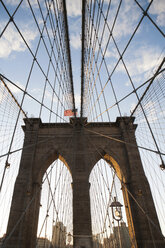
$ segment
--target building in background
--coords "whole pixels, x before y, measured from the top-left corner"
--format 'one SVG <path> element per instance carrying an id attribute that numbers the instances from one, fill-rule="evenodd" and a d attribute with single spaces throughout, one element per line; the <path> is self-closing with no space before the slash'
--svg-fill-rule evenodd
<path id="1" fill-rule="evenodd" d="M 93 236 L 93 248 L 103 248 L 103 247 L 100 241 L 99 235 L 95 235 L 97 236 Z"/>
<path id="2" fill-rule="evenodd" d="M 52 247 L 51 243 L 48 239 L 44 238 L 38 238 L 37 241 L 37 248 L 51 248 Z"/>
<path id="3" fill-rule="evenodd" d="M 56 225 L 53 226 L 52 237 L 52 248 L 62 248 L 66 246 L 66 228 L 63 224 L 62 222 L 57 222 Z"/>
<path id="4" fill-rule="evenodd" d="M 119 227 L 117 226 L 113 228 L 113 232 L 110 236 L 109 238 L 105 238 L 104 241 L 104 243 L 103 248 L 120 248 L 120 240 L 121 238 L 121 242 L 122 248 L 131 248 L 131 243 L 129 234 L 128 227 L 127 227 L 125 222 L 121 222 L 121 225 Z M 120 233 L 120 238 L 119 235 L 119 231 Z"/>

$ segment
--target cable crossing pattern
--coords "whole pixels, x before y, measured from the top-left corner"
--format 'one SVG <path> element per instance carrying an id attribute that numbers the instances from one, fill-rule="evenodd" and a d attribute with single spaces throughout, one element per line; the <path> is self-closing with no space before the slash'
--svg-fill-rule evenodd
<path id="1" fill-rule="evenodd" d="M 40 118 L 43 123 L 68 123 L 74 131 L 74 127 L 70 122 L 69 117 L 64 116 L 65 110 L 72 110 L 74 118 L 87 118 L 87 122 L 84 126 L 85 132 L 92 133 L 88 128 L 89 124 L 94 122 L 105 123 L 115 122 L 117 117 L 128 117 L 131 123 L 131 118 L 135 116 L 137 146 L 140 153 L 144 171 L 148 179 L 161 228 L 161 234 L 164 240 L 165 230 L 165 131 L 165 63 L 164 48 L 165 27 L 161 18 L 163 11 L 159 13 L 162 1 L 152 0 L 144 2 L 139 0 L 130 1 L 122 0 L 85 0 L 81 1 L 49 0 L 36 0 L 6 1 L 0 0 L 1 21 L 0 28 L 0 166 L 0 236 L 2 243 L 2 247 L 5 247 L 30 206 L 35 200 L 35 196 L 24 211 L 7 238 L 5 238 L 15 181 L 18 174 L 21 155 L 24 145 L 23 118 L 31 125 L 30 118 Z M 93 247 L 105 248 L 114 247 L 137 247 L 136 237 L 130 237 L 129 233 L 124 201 L 121 187 L 127 187 L 122 181 L 114 167 L 113 163 L 100 154 L 100 148 L 89 139 L 89 143 L 102 158 L 93 168 L 89 177 L 91 209 Z M 73 215 L 72 176 L 62 158 L 60 157 L 50 165 L 42 180 L 42 192 L 40 202 L 40 210 L 37 235 L 35 247 L 73 247 Z M 71 63 L 76 60 L 76 50 L 72 40 L 72 33 L 74 28 L 79 30 L 81 38 L 81 47 L 78 51 L 81 64 L 79 79 L 76 78 L 76 70 L 79 66 Z M 117 137 L 111 137 L 98 132 L 92 132 L 99 137 L 115 141 L 117 146 L 120 142 L 124 146 L 131 147 L 135 146 L 130 141 L 126 142 Z M 136 197 L 129 192 L 130 196 L 148 221 L 149 225 L 158 228 L 140 203 L 136 201 Z M 116 201 L 123 205 L 118 213 L 119 221 L 114 218 L 111 206 Z M 157 247 L 151 229 L 150 230 L 153 248 Z M 68 138 L 68 142 L 65 145 L 66 149 L 72 145 L 73 140 Z M 40 142 L 38 137 L 36 143 L 31 146 L 34 151 Z M 80 12 L 81 16 L 76 11 L 79 2 L 81 2 Z M 48 136 L 46 141 L 50 143 L 53 137 Z M 139 191 L 137 194 L 143 197 L 143 193 Z M 80 95 L 80 102 L 77 101 L 77 95 Z M 79 23 L 81 19 L 81 35 Z M 82 88 L 77 93 L 77 87 Z"/>

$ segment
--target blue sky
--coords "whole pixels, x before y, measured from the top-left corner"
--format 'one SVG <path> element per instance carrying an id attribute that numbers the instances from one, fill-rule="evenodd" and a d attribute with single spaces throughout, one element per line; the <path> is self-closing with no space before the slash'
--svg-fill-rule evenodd
<path id="1" fill-rule="evenodd" d="M 146 16 L 124 56 L 124 60 L 135 85 L 138 86 L 153 75 L 153 71 L 157 68 L 164 54 L 164 42 L 163 37 Z M 30 68 L 32 58 L 20 36 L 11 22 L 0 41 L 0 67 L 1 73 L 5 75 L 10 79 L 21 87 L 24 88 Z M 71 53 L 76 104 L 78 108 L 80 103 L 81 61 L 81 0 L 66 0 L 67 7 L 70 36 Z M 114 31 L 114 37 L 121 52 L 122 52 L 139 20 L 142 16 L 142 12 L 135 2 L 130 0 L 123 0 L 118 19 Z M 14 18 L 14 19 L 27 41 L 32 51 L 35 51 L 36 46 L 39 36 L 37 29 L 26 1 L 25 1 L 19 9 Z M 112 78 L 113 84 L 119 100 L 132 90 L 129 80 L 121 63 L 120 63 Z M 149 11 L 150 15 L 163 31 L 165 30 L 165 6 L 162 0 L 155 0 L 152 5 Z M 43 79 L 40 72 L 35 67 L 28 90 L 33 96 L 40 100 L 42 91 L 44 86 L 41 82 Z M 112 41 L 110 43 L 105 55 L 110 73 L 119 57 Z M 121 107 L 123 112 L 128 114 L 133 105 L 137 102 L 135 96 L 131 96 Z M 42 45 L 38 56 L 41 64 L 46 72 L 47 66 L 46 54 Z M 8 16 L 1 4 L 0 9 L 1 13 L 0 22 L 0 29 L 1 31 L 8 20 Z M 108 18 L 109 24 L 111 27 L 119 1 L 112 1 L 111 14 Z M 12 15 L 19 1 L 15 0 L 7 0 L 5 2 Z M 43 22 L 35 1 L 31 1 L 32 6 L 40 24 L 42 26 Z M 37 115 L 38 107 L 33 108 L 33 114 L 28 105 L 26 100 L 23 108 L 31 115 Z M 109 34 L 106 29 L 102 44 L 102 48 L 104 51 Z M 21 100 L 21 94 L 19 90 L 11 86 L 14 94 Z M 103 83 L 107 81 L 107 75 L 103 76 L 106 68 L 102 67 L 101 75 Z M 150 1 L 138 1 L 144 9 Z M 111 90 L 108 84 L 105 90 L 105 94 L 111 95 Z M 112 105 L 114 100 L 112 95 L 112 101 L 107 101 L 108 106 Z M 109 1 L 105 1 L 104 9 L 105 11 Z M 114 116 L 118 113 L 111 111 L 110 115 Z M 49 89 L 47 92 L 47 98 L 49 98 Z M 44 6 L 43 0 L 39 3 Z M 102 106 L 103 111 L 106 106 Z M 101 26 L 104 25 L 102 20 Z M 101 27 L 100 34 L 101 36 Z M 46 33 L 45 38 L 46 41 Z"/>

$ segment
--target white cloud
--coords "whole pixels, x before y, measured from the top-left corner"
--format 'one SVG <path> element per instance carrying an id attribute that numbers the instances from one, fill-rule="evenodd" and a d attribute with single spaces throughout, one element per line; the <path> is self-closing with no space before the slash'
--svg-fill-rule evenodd
<path id="1" fill-rule="evenodd" d="M 82 1 L 80 0 L 66 0 L 66 2 L 67 12 L 68 16 L 75 17 L 81 15 L 81 9 Z"/>
<path id="2" fill-rule="evenodd" d="M 81 25 L 82 23 L 81 16 L 75 19 L 74 17 L 74 19 L 70 18 L 69 19 L 69 30 L 70 32 L 76 34 L 74 33 L 79 33 L 80 35 L 81 31 Z"/>
<path id="3" fill-rule="evenodd" d="M 7 5 L 17 6 L 20 2 L 20 0 L 7 0 L 5 1 L 6 5 L 9 4 Z M 31 6 L 35 7 L 39 7 L 38 6 L 37 0 L 31 0 L 30 2 Z M 30 6 L 29 5 L 27 1 L 23 1 L 21 6 L 26 7 Z M 40 5 L 41 3 L 42 2 L 44 1 L 42 0 L 40 0 Z"/>
<path id="4" fill-rule="evenodd" d="M 33 88 L 29 90 L 29 93 L 33 95 L 34 97 L 34 95 L 39 96 L 43 95 L 41 94 L 43 93 L 41 88 Z"/>
<path id="5" fill-rule="evenodd" d="M 144 105 L 142 101 L 142 103 L 147 119 L 148 120 L 150 124 L 156 122 L 154 121 L 158 120 L 157 112 L 155 104 L 155 102 L 151 101 L 148 102 L 145 104 Z M 145 116 L 141 115 L 141 107 L 138 107 L 135 113 L 135 114 L 137 118 L 137 120 L 136 118 L 138 124 L 142 123 L 146 123 L 146 119 L 145 118 L 141 118 Z"/>
<path id="6" fill-rule="evenodd" d="M 165 110 L 163 110 L 158 114 L 162 117 L 165 118 Z"/>
<path id="7" fill-rule="evenodd" d="M 133 33 L 134 29 L 138 22 L 141 12 L 137 5 L 136 5 L 134 1 L 130 0 L 123 0 L 122 4 L 121 5 L 118 17 L 115 26 L 113 30 L 113 35 L 118 44 L 120 40 L 122 43 L 123 41 L 122 39 Z M 118 53 L 112 40 L 113 39 L 109 40 L 109 30 L 106 25 L 103 38 L 101 46 L 103 50 L 104 50 L 107 45 L 107 42 L 109 42 L 109 45 L 107 50 L 104 56 L 108 58 L 112 57 L 116 59 L 120 58 L 119 57 Z M 115 18 L 118 6 L 118 3 L 114 1 L 111 7 L 110 13 L 108 19 L 109 28 L 111 29 L 112 26 Z M 101 40 L 104 24 L 103 18 L 102 21 L 98 34 L 99 40 Z M 98 49 L 98 43 L 96 49 L 95 51 L 99 50 Z"/>
<path id="8" fill-rule="evenodd" d="M 66 2 L 67 12 L 68 16 L 74 17 L 82 15 L 81 14 L 81 9 L 82 1 L 80 0 L 66 0 Z M 20 0 L 6 0 L 5 3 L 9 5 L 16 6 L 20 3 Z M 40 7 L 38 5 L 38 4 L 37 0 L 31 0 L 30 2 L 31 6 L 35 7 L 36 8 Z M 23 1 L 22 6 L 24 7 L 28 7 L 29 5 L 27 1 Z M 43 0 L 39 0 L 39 2 L 40 4 L 44 2 Z M 60 8 L 60 4 L 58 7 Z"/>
<path id="9" fill-rule="evenodd" d="M 137 23 L 141 13 L 138 8 L 134 1 L 130 0 L 126 0 L 124 1 L 123 1 L 119 14 L 116 25 L 115 26 L 114 31 L 114 35 L 116 38 L 120 38 L 127 35 L 132 34 L 133 30 Z"/>
<path id="10" fill-rule="evenodd" d="M 52 92 L 54 91 L 52 89 L 51 92 L 47 90 L 45 92 L 44 100 L 48 100 L 49 102 L 53 100 L 53 104 L 54 103 L 57 103 L 58 100 L 56 94 Z M 42 91 L 41 96 L 43 93 Z M 53 99 L 52 98 L 53 96 Z"/>
<path id="11" fill-rule="evenodd" d="M 131 114 L 135 108 L 137 104 L 134 102 L 131 104 L 130 110 Z"/>
<path id="12" fill-rule="evenodd" d="M 125 84 L 125 86 L 130 86 L 131 84 L 128 80 Z"/>
<path id="13" fill-rule="evenodd" d="M 112 58 L 112 57 L 116 59 L 119 59 L 119 56 L 117 50 L 115 48 L 111 48 L 111 50 L 108 50 L 108 48 L 105 54 L 105 58 L 106 57 Z"/>
<path id="14" fill-rule="evenodd" d="M 158 25 L 163 26 L 165 26 L 165 12 L 160 14 L 157 16 L 157 21 Z"/>
<path id="15" fill-rule="evenodd" d="M 147 113 L 147 118 L 150 123 L 151 123 L 155 122 L 158 118 L 157 119 L 157 114 L 156 114 L 157 112 L 155 107 L 155 103 L 153 101 L 149 101 L 148 103 L 143 106 L 145 110 L 145 113 Z"/>
<path id="16" fill-rule="evenodd" d="M 152 70 L 156 67 L 158 63 L 158 59 L 160 56 L 161 52 L 159 48 L 149 45 L 145 45 L 141 47 L 140 46 L 137 50 L 137 47 L 135 51 L 129 50 L 129 55 L 127 52 L 127 58 L 124 58 L 124 60 L 128 69 L 129 72 L 132 77 L 138 76 L 144 74 L 145 78 L 149 78 L 147 77 L 152 75 L 151 74 Z M 125 72 L 125 71 L 124 67 L 120 63 L 118 67 L 117 66 L 117 71 L 121 72 Z"/>
<path id="17" fill-rule="evenodd" d="M 70 43 L 73 48 L 77 49 L 81 48 L 81 42 L 80 35 L 78 34 L 72 34 L 70 38 Z"/>
<path id="18" fill-rule="evenodd" d="M 18 52 L 22 52 L 26 50 L 27 48 L 24 42 L 18 32 L 12 24 L 8 24 L 10 25 L 8 26 L 0 40 L 0 57 L 3 58 L 7 58 L 13 51 Z M 37 34 L 36 32 L 26 25 L 21 29 L 23 30 L 22 33 L 25 39 L 30 46 L 32 41 L 36 38 Z M 5 24 L 1 22 L 0 26 L 0 30 L 2 30 Z"/>
<path id="19" fill-rule="evenodd" d="M 10 90 L 13 94 L 17 94 L 23 92 L 21 90 L 12 84 L 11 83 L 7 83 L 7 85 Z M 18 82 L 15 82 L 16 85 L 22 89 L 24 89 L 24 87 L 21 83 L 17 81 Z"/>
<path id="20" fill-rule="evenodd" d="M 18 0 L 7 0 L 5 1 L 7 5 L 8 4 L 9 4 L 14 6 L 19 4 L 20 1 Z"/>
<path id="21" fill-rule="evenodd" d="M 77 49 L 81 48 L 81 17 L 74 19 L 70 19 L 69 24 L 70 39 L 70 43 L 73 48 Z"/>
<path id="22" fill-rule="evenodd" d="M 150 8 L 149 11 L 150 14 L 157 15 L 157 17 L 156 21 L 158 25 L 165 26 L 165 1 L 163 0 L 154 0 L 153 3 L 152 3 Z"/>
<path id="23" fill-rule="evenodd" d="M 2 87 L 4 88 L 1 88 L 0 93 L 0 103 L 3 103 L 1 102 L 6 101 L 6 98 L 9 93 L 8 91 L 2 83 Z M 13 95 L 15 95 L 20 93 L 23 91 L 21 91 L 15 86 L 10 83 L 7 83 L 7 85 Z M 23 89 L 24 88 L 22 84 L 21 85 L 18 81 L 14 83 L 16 84 L 16 85 Z"/>

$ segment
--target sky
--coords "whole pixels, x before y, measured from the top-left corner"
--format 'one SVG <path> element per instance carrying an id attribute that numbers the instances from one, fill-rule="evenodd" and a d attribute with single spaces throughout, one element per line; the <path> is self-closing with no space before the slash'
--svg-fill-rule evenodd
<path id="1" fill-rule="evenodd" d="M 159 65 L 164 53 L 164 41 L 162 36 L 146 17 L 145 18 L 128 50 L 123 57 L 135 85 L 138 86 L 151 76 L 153 75 L 153 71 Z M 0 67 L 1 73 L 5 75 L 19 86 L 24 89 L 27 76 L 30 69 L 31 57 L 22 39 L 13 25 L 11 23 L 0 40 Z M 74 88 L 75 92 L 76 107 L 80 110 L 80 95 L 81 73 L 81 0 L 66 0 L 67 7 L 68 19 L 70 38 L 71 54 L 73 73 Z M 133 1 L 127 0 L 122 3 L 120 14 L 114 29 L 114 36 L 118 44 L 120 51 L 122 51 L 139 20 L 142 12 L 138 6 Z M 17 13 L 14 19 L 18 25 L 33 52 L 39 37 L 36 27 L 28 9 L 28 5 L 25 0 Z M 117 96 L 119 100 L 121 98 L 131 91 L 131 86 L 121 62 L 113 75 L 112 79 L 114 83 L 114 88 L 118 95 Z M 165 7 L 162 0 L 155 0 L 152 5 L 149 11 L 150 15 L 164 32 L 165 26 L 164 22 L 165 12 Z M 38 99 L 40 99 L 39 94 L 43 89 L 39 82 L 43 79 L 36 68 L 32 76 L 29 85 L 29 92 Z M 105 55 L 109 71 L 113 69 L 116 62 L 119 57 L 113 44 L 111 42 Z M 2 30 L 9 18 L 1 4 L 0 30 Z M 123 106 L 123 112 L 129 113 L 130 109 L 135 105 L 136 100 L 132 96 Z M 15 0 L 6 0 L 6 4 L 11 13 L 13 12 L 19 1 Z M 26 101 L 23 107 L 30 115 L 37 115 L 38 108 L 33 109 L 33 114 Z M 109 18 L 109 23 L 113 19 L 118 1 L 112 1 L 112 13 Z M 37 5 L 36 1 L 31 1 L 32 6 L 37 15 L 42 26 L 42 20 L 37 11 Z M 45 70 L 46 68 L 44 63 L 44 52 L 39 51 L 40 62 Z M 21 99 L 21 94 L 19 90 L 12 86 L 11 87 L 13 92 L 18 99 Z M 108 33 L 106 30 L 103 40 L 102 48 L 104 49 L 108 38 Z M 149 1 L 145 0 L 146 1 L 138 1 L 145 9 Z M 106 103 L 111 107 L 112 100 Z M 46 97 L 49 98 L 50 93 L 47 91 Z M 105 8 L 107 7 L 108 1 L 105 1 Z M 109 87 L 104 91 L 109 93 Z M 105 69 L 103 67 L 101 77 L 102 75 Z M 122 91 L 117 90 L 122 87 Z M 44 1 L 40 1 L 41 5 Z M 105 82 L 107 79 L 105 76 Z"/>
<path id="2" fill-rule="evenodd" d="M 123 58 L 136 88 L 153 75 L 165 54 L 165 45 L 163 36 L 156 28 L 147 17 L 145 17 L 136 34 L 123 57 Z M 24 89 L 27 81 L 32 62 L 32 57 L 18 32 L 12 23 L 10 23 L 0 39 L 0 73 L 8 78 L 21 88 Z M 76 107 L 80 115 L 81 72 L 81 0 L 66 0 L 67 8 L 70 44 Z M 123 51 L 135 28 L 142 15 L 142 11 L 133 0 L 123 0 L 119 14 L 113 33 L 114 37 L 121 52 Z M 39 37 L 39 33 L 33 18 L 27 1 L 23 1 L 14 18 L 15 21 L 22 33 L 32 51 L 35 52 Z M 121 62 L 120 62 L 111 78 L 118 101 L 132 91 L 132 87 L 124 68 Z M 39 101 L 42 101 L 42 94 L 44 87 L 44 78 L 41 72 L 35 64 L 29 82 L 27 92 Z M 148 13 L 161 30 L 165 33 L 165 7 L 164 0 L 154 0 Z M 109 42 L 105 55 L 105 58 L 109 73 L 111 73 L 119 57 L 113 42 Z M 115 102 L 113 92 L 110 83 L 105 86 L 104 94 L 106 101 L 106 105 L 102 93 L 100 97 L 101 112 L 112 106 Z M 29 117 L 39 117 L 40 105 L 26 96 L 22 107 Z M 122 115 L 129 115 L 137 103 L 137 98 L 133 94 L 120 104 Z M 48 58 L 43 43 L 41 43 L 37 56 L 39 62 L 45 73 L 47 72 Z M 96 112 L 93 116 L 87 111 L 94 108 L 88 98 L 86 104 L 89 107 L 86 112 L 89 121 L 95 120 L 102 121 L 100 116 L 97 120 L 96 116 L 100 113 L 98 102 L 96 102 Z M 0 2 L 0 33 L 2 31 L 9 19 L 9 18 L 4 8 Z M 41 29 L 43 25 L 43 20 L 36 0 L 30 1 Z M 116 13 L 119 0 L 112 1 L 110 14 L 108 17 L 108 22 L 111 27 Z M 5 4 L 12 15 L 20 1 L 16 0 L 5 0 Z M 7 82 L 8 86 L 18 101 L 21 102 L 23 93 L 17 88 Z M 50 108 L 52 96 L 51 88 L 47 85 L 44 100 L 44 104 Z M 107 83 L 108 75 L 104 63 L 100 72 L 101 82 L 103 86 Z M 153 102 L 148 102 L 146 108 L 150 108 L 152 105 L 152 110 L 149 114 L 153 121 L 159 119 L 154 111 Z M 117 108 L 113 108 L 108 111 L 111 119 L 113 122 L 119 114 Z M 109 36 L 109 32 L 106 27 L 102 43 L 103 52 L 106 47 Z M 48 110 L 44 109 L 41 115 L 42 121 L 49 122 Z M 140 5 L 145 9 L 150 1 L 148 0 L 139 0 Z M 100 40 L 104 23 L 102 18 L 98 35 Z M 54 112 L 56 112 L 58 99 L 53 99 Z M 63 116 L 63 109 L 60 109 L 58 114 L 62 113 L 63 121 L 69 121 L 69 118 Z M 49 50 L 50 46 L 45 31 L 43 35 Z M 105 0 L 103 11 L 105 14 L 109 1 Z M 102 90 L 97 78 L 96 83 L 99 94 Z M 53 83 L 53 71 L 50 71 L 49 80 Z M 104 122 L 108 120 L 106 111 L 103 115 Z M 54 116 L 51 121 L 62 121 Z M 56 87 L 57 95 L 60 95 L 59 86 Z M 144 87 L 138 91 L 140 95 L 144 92 Z M 44 4 L 44 0 L 40 0 L 41 6 L 46 6 Z M 46 16 L 46 9 L 43 7 L 43 15 Z M 101 62 L 101 56 L 100 54 L 97 61 Z M 0 92 L 0 104 L 2 97 L 2 92 Z M 97 95 L 94 91 L 94 98 L 97 99 Z M 96 49 L 96 55 L 98 51 L 98 43 Z M 65 104 L 65 108 L 69 107 Z M 49 30 L 50 35 L 52 30 Z M 95 78 L 97 73 L 95 71 Z"/>

